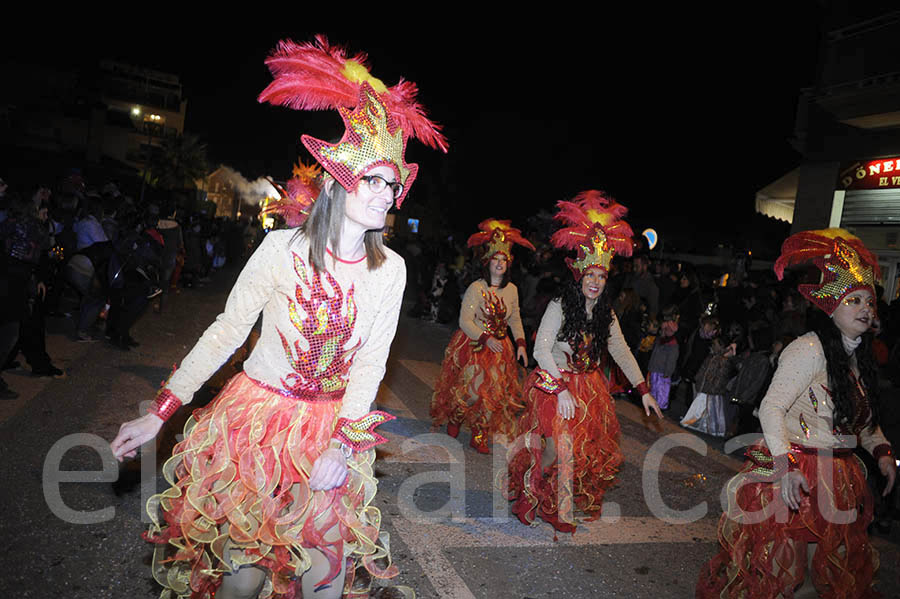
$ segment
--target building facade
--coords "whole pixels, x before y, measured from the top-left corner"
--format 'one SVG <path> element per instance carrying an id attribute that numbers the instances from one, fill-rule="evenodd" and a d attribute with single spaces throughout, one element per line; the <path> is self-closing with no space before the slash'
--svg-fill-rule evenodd
<path id="1" fill-rule="evenodd" d="M 890 302 L 900 297 L 900 244 L 897 237 L 900 232 L 900 55 L 895 51 L 900 37 L 900 10 L 888 13 L 852 22 L 844 15 L 834 15 L 826 27 L 821 43 L 818 72 L 815 86 L 801 91 L 792 143 L 804 158 L 800 166 L 759 191 L 755 199 L 758 212 L 792 222 L 792 232 L 841 226 L 858 236 L 878 255 L 883 274 L 884 298 Z"/>

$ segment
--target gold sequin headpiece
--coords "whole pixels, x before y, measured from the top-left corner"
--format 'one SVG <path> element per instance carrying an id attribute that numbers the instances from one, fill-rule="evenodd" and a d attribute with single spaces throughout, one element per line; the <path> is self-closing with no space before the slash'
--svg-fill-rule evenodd
<path id="1" fill-rule="evenodd" d="M 520 230 L 512 227 L 510 220 L 500 220 L 489 218 L 479 224 L 480 231 L 469 237 L 467 244 L 469 248 L 487 244 L 487 248 L 482 256 L 482 261 L 487 262 L 497 253 L 503 254 L 510 263 L 513 259 L 511 250 L 514 243 L 521 245 L 529 249 L 534 250 L 533 244 L 523 237 Z"/>
<path id="2" fill-rule="evenodd" d="M 418 165 L 405 163 L 406 140 L 412 136 L 432 147 L 447 151 L 447 143 L 437 124 L 429 120 L 423 106 L 415 100 L 419 90 L 414 83 L 402 80 L 390 88 L 370 74 L 366 56 L 363 52 L 348 58 L 345 48 L 330 45 L 324 36 L 318 35 L 313 42 L 300 44 L 283 40 L 266 62 L 275 78 L 260 95 L 259 100 L 303 110 L 338 109 L 346 130 L 338 144 L 331 144 L 307 135 L 302 135 L 302 142 L 326 171 L 346 189 L 353 190 L 363 175 L 373 168 L 384 165 L 393 168 L 397 180 L 405 187 L 396 201 L 399 208 L 416 176 Z"/>
<path id="3" fill-rule="evenodd" d="M 632 253 L 632 231 L 628 223 L 621 219 L 627 214 L 627 209 L 605 193 L 597 190 L 590 190 L 579 193 L 572 201 L 558 201 L 559 212 L 553 217 L 567 226 L 552 234 L 550 241 L 554 247 L 577 250 L 577 259 L 567 258 L 566 262 L 576 280 L 580 280 L 586 270 L 592 267 L 597 267 L 608 273 L 613 257 L 618 253 L 629 257 Z"/>
<path id="4" fill-rule="evenodd" d="M 775 263 L 774 269 L 779 281 L 783 278 L 785 267 L 811 262 L 822 272 L 819 284 L 800 284 L 797 289 L 807 299 L 831 316 L 846 294 L 859 289 L 868 289 L 875 297 L 875 285 L 881 274 L 877 259 L 864 245 L 860 239 L 843 229 L 832 228 L 821 230 L 799 232 L 789 237 L 783 242 L 781 255 Z"/>

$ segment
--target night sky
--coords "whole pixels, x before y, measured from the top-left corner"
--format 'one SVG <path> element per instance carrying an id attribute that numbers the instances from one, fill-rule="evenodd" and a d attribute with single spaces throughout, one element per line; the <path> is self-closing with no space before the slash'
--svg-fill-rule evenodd
<path id="1" fill-rule="evenodd" d="M 298 155 L 310 161 L 298 138 L 304 132 L 326 139 L 341 134 L 341 122 L 336 113 L 306 113 L 257 103 L 256 97 L 271 79 L 263 60 L 279 39 L 309 40 L 314 33 L 325 32 L 331 41 L 368 52 L 373 74 L 391 85 L 402 75 L 420 85 L 420 98 L 434 119 L 443 124 L 451 147 L 447 156 L 412 141 L 406 159 L 421 163 L 421 183 L 413 187 L 408 203 L 417 203 L 416 193 L 438 194 L 453 223 L 470 228 L 487 215 L 519 220 L 589 187 L 608 190 L 630 209 L 634 226 L 658 228 L 696 226 L 698 233 L 736 228 L 752 216 L 754 192 L 799 164 L 800 156 L 789 146 L 799 90 L 814 81 L 822 10 L 817 2 L 746 3 L 754 12 L 658 9 L 654 3 L 633 3 L 633 8 L 589 12 L 519 8 L 514 12 L 471 13 L 448 3 L 414 25 L 377 14 L 357 16 L 353 27 L 341 26 L 337 16 L 251 14 L 219 26 L 199 17 L 184 25 L 136 26 L 137 19 L 102 21 L 96 26 L 48 25 L 46 42 L 34 45 L 28 31 L 7 31 L 2 38 L 6 58 L 84 68 L 106 57 L 179 74 L 188 103 L 186 129 L 208 143 L 211 162 L 230 165 L 252 180 L 264 174 L 286 179 Z"/>

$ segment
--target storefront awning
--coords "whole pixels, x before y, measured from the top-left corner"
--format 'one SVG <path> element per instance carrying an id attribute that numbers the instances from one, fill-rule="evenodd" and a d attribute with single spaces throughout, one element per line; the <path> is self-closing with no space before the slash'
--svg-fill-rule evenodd
<path id="1" fill-rule="evenodd" d="M 799 178 L 799 168 L 795 168 L 757 192 L 755 202 L 756 212 L 773 218 L 792 223 Z"/>

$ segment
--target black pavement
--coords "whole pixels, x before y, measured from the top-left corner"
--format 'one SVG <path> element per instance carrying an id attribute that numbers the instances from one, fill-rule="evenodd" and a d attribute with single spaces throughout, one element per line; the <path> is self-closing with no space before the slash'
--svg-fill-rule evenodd
<path id="1" fill-rule="evenodd" d="M 421 599 L 587 597 L 692 598 L 698 571 L 716 550 L 716 522 L 721 512 L 719 493 L 740 463 L 722 452 L 723 443 L 685 432 L 671 419 L 648 419 L 629 401 L 617 401 L 625 460 L 617 486 L 607 494 L 603 519 L 580 525 L 575 535 L 556 535 L 548 524 L 528 528 L 511 517 L 495 481 L 505 471 L 502 447 L 495 443 L 493 455 L 481 455 L 468 448 L 469 434 L 463 430 L 458 441 L 432 429 L 427 413 L 444 348 L 453 328 L 403 317 L 377 404 L 398 417 L 381 427 L 390 441 L 378 449 L 379 491 L 374 503 L 381 510 L 401 576 L 384 584 L 412 586 Z M 48 341 L 50 353 L 68 375 L 65 379 L 33 379 L 23 372 L 4 373 L 6 379 L 23 397 L 0 403 L 0 444 L 4 465 L 4 491 L 0 499 L 4 573 L 0 581 L 0 598 L 152 598 L 161 591 L 150 575 L 151 546 L 139 539 L 147 520 L 143 510 L 144 498 L 165 488 L 159 472 L 186 415 L 179 413 L 165 429 L 157 448 L 120 467 L 104 447 L 123 421 L 139 416 L 161 382 L 221 309 L 235 271 L 220 272 L 209 286 L 173 295 L 164 314 L 147 313 L 134 329 L 141 346 L 126 353 L 104 342 L 89 344 L 71 342 L 71 321 L 54 319 Z M 891 535 L 872 537 L 881 554 L 880 591 L 892 597 L 900 568 L 897 524 Z M 198 393 L 197 403 L 208 401 L 214 388 Z"/>

